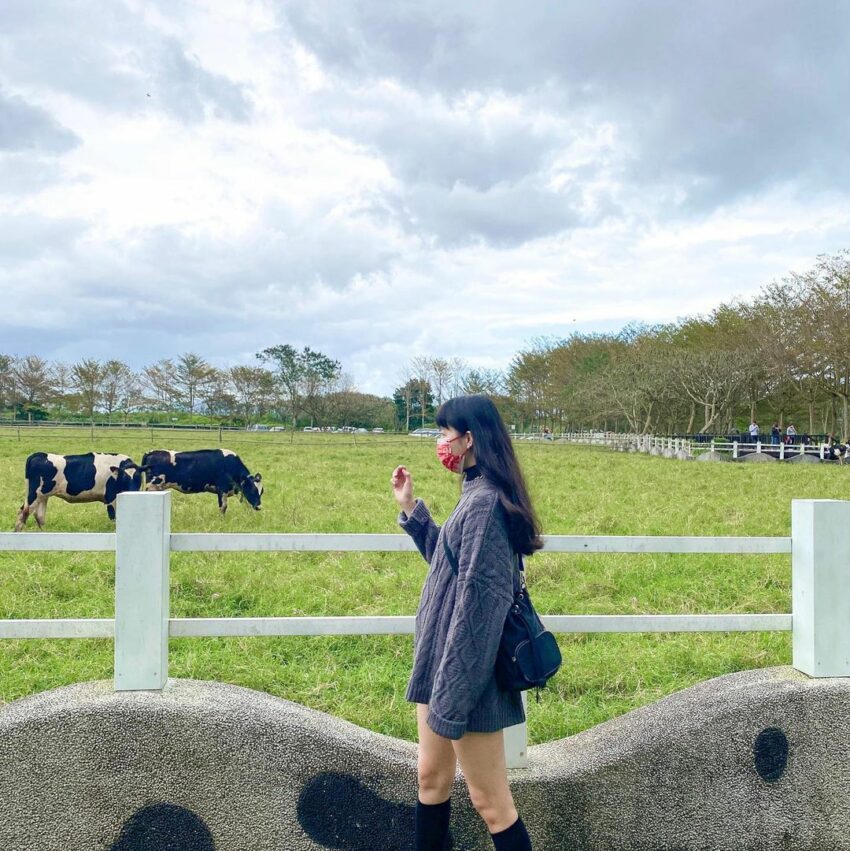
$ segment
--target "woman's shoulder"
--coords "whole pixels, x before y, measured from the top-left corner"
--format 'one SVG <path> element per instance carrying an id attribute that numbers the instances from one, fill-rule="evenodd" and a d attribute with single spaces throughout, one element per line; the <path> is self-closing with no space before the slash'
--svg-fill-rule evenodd
<path id="1" fill-rule="evenodd" d="M 501 521 L 502 518 L 500 495 L 498 488 L 491 482 L 482 478 L 475 480 L 474 487 L 468 489 L 464 494 L 462 515 L 467 518 L 474 517 L 478 520 L 494 516 Z"/>

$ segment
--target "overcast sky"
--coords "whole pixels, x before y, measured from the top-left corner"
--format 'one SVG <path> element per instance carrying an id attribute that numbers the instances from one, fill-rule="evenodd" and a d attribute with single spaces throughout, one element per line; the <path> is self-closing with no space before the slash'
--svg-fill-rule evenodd
<path id="1" fill-rule="evenodd" d="M 817 255 L 850 247 L 850 4 L 839 0 L 716 2 L 456 2 L 358 0 L 354 2 L 1 0 L 0 28 L 0 352 L 66 359 L 119 357 L 136 367 L 192 350 L 220 366 L 252 361 L 258 349 L 280 343 L 310 346 L 334 356 L 365 392 L 391 393 L 404 363 L 414 355 L 459 356 L 480 367 L 501 367 L 535 336 L 616 329 L 633 320 L 656 322 L 707 311 L 724 299 L 749 294 L 788 271 L 809 269 Z"/>

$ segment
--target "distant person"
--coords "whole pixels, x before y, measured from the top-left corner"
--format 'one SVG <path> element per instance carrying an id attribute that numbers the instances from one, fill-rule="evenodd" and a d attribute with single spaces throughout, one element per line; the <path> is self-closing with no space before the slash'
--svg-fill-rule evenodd
<path id="1" fill-rule="evenodd" d="M 796 443 L 797 431 L 793 423 L 790 423 L 786 431 L 787 442 L 792 444 Z"/>
<path id="2" fill-rule="evenodd" d="M 771 428 L 771 445 L 778 445 L 780 442 L 781 434 L 781 430 L 778 423 L 775 421 Z"/>
<path id="3" fill-rule="evenodd" d="M 553 440 L 553 436 L 551 431 L 548 426 L 544 426 L 543 431 L 543 439 L 548 440 Z"/>
<path id="4" fill-rule="evenodd" d="M 843 464 L 843 452 L 841 452 L 841 445 L 833 433 L 829 433 L 826 438 L 825 445 L 825 458 L 832 460 L 841 460 Z"/>
<path id="5" fill-rule="evenodd" d="M 759 438 L 759 427 L 756 421 L 754 419 L 749 426 L 748 430 L 750 438 L 750 442 L 754 443 L 758 442 Z"/>
<path id="6" fill-rule="evenodd" d="M 417 704 L 419 789 L 415 812 L 415 848 L 419 851 L 443 850 L 448 839 L 451 794 L 458 759 L 472 800 L 487 827 L 497 851 L 527 851 L 532 847 L 524 825 L 516 810 L 508 782 L 502 729 L 526 720 L 520 692 L 499 690 L 495 676 L 495 665 L 505 619 L 514 597 L 515 553 L 531 554 L 541 547 L 540 529 L 509 435 L 494 403 L 483 394 L 450 398 L 435 413 L 440 432 L 436 455 L 446 469 L 462 476 L 462 497 L 440 531 L 421 499 L 414 499 L 412 476 L 403 465 L 392 471 L 392 492 L 401 510 L 398 521 L 430 565 L 416 616 L 413 668 L 405 698 Z M 458 560 L 457 575 L 452 567 L 442 539 Z"/>

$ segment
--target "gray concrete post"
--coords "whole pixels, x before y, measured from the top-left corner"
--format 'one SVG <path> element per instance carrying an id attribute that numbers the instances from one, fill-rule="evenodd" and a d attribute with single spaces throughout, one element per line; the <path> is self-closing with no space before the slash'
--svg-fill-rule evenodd
<path id="1" fill-rule="evenodd" d="M 507 768 L 528 768 L 528 744 L 527 721 L 504 729 L 504 746 Z M 527 714 L 527 691 L 522 691 L 521 695 L 523 706 Z"/>
<path id="2" fill-rule="evenodd" d="M 168 678 L 169 587 L 170 523 L 171 496 L 169 491 L 122 493 L 117 497 L 115 607 L 114 685 L 115 691 L 146 690 L 162 690 Z"/>

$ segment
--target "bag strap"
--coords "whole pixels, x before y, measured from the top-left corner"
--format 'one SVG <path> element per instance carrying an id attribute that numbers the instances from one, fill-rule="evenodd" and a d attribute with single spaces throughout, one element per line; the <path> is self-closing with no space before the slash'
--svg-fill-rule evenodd
<path id="1" fill-rule="evenodd" d="M 444 552 L 453 572 L 457 576 L 459 573 L 459 566 L 456 558 L 454 554 L 447 543 L 445 534 L 444 533 L 442 540 Z"/>
<path id="2" fill-rule="evenodd" d="M 443 533 L 442 540 L 444 552 L 455 576 L 459 575 L 459 565 L 457 559 L 448 544 L 445 535 Z M 520 591 L 524 590 L 526 586 L 524 574 L 524 566 L 521 554 L 514 552 L 515 559 L 520 575 Z"/>

